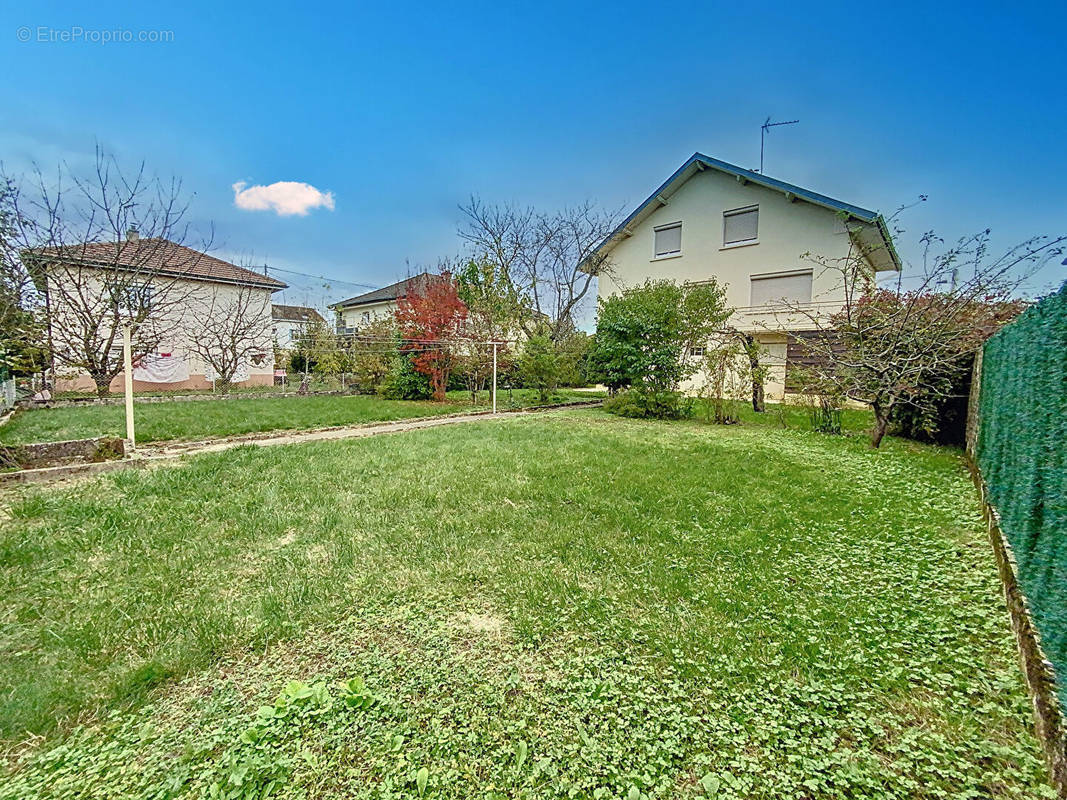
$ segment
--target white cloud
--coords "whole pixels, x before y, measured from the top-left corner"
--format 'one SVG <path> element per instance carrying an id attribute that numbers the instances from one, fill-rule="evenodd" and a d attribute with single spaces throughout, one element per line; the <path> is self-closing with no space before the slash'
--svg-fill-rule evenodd
<path id="1" fill-rule="evenodd" d="M 332 192 L 323 192 L 308 183 L 289 181 L 281 181 L 268 185 L 258 185 L 248 186 L 244 181 L 232 184 L 235 206 L 243 210 L 256 211 L 272 210 L 280 216 L 307 215 L 311 209 L 322 207 L 334 210 L 334 198 Z"/>

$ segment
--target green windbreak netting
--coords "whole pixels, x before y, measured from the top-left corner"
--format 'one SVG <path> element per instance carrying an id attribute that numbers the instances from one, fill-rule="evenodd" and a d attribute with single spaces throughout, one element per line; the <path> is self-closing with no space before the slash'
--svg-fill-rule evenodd
<path id="1" fill-rule="evenodd" d="M 993 502 L 1000 513 L 1002 528 L 1016 555 L 1021 587 L 1029 599 L 1046 654 L 1056 667 L 1061 702 L 1067 705 L 1067 282 L 1058 292 L 1037 304 L 987 342 L 983 356 L 976 457 Z"/>

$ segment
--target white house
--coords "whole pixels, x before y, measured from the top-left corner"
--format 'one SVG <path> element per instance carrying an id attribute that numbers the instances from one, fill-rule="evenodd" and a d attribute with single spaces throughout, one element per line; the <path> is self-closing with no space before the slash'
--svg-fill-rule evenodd
<path id="1" fill-rule="evenodd" d="M 599 247 L 598 252 L 606 257 L 613 268 L 597 280 L 599 297 L 607 297 L 650 279 L 672 279 L 680 283 L 715 279 L 726 287 L 728 304 L 735 309 L 730 325 L 754 336 L 764 347 L 769 371 L 767 397 L 780 399 L 785 395 L 789 362 L 800 358 L 799 337 L 813 326 L 806 315 L 787 313 L 798 306 L 817 313 L 832 313 L 843 307 L 845 294 L 839 276 L 815 266 L 805 253 L 839 260 L 858 253 L 874 278 L 878 272 L 900 270 L 900 262 L 881 214 L 697 153 L 696 153 L 635 209 Z"/>
<path id="2" fill-rule="evenodd" d="M 397 299 L 413 288 L 429 280 L 437 280 L 440 276 L 427 272 L 422 272 L 417 275 L 401 280 L 389 285 L 336 303 L 331 306 L 337 313 L 337 327 L 339 332 L 353 332 L 379 318 L 394 316 L 397 305 Z"/>
<path id="3" fill-rule="evenodd" d="M 315 323 L 325 324 L 323 317 L 314 309 L 309 307 L 275 304 L 272 307 L 272 319 L 274 340 L 278 347 L 285 349 L 293 346 L 307 330 L 309 326 Z"/>
<path id="4" fill-rule="evenodd" d="M 288 287 L 286 283 L 165 239 L 141 237 L 132 229 L 125 240 L 117 242 L 89 242 L 22 253 L 46 299 L 56 391 L 91 390 L 95 384 L 87 370 L 70 365 L 84 362 L 84 357 L 65 358 L 64 353 L 83 353 L 95 349 L 94 361 L 121 362 L 121 330 L 133 314 L 142 330 L 135 341 L 133 378 L 135 391 L 197 389 L 209 389 L 216 374 L 207 357 L 230 348 L 238 362 L 231 381 L 237 385 L 271 385 L 273 381 L 273 352 L 270 321 L 272 293 Z M 124 377 L 120 372 L 110 383 L 111 392 L 122 391 Z"/>

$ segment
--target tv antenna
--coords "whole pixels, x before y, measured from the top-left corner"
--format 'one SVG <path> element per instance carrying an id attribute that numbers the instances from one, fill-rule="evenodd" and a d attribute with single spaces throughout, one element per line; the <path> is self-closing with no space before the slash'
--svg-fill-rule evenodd
<path id="1" fill-rule="evenodd" d="M 761 139 L 760 164 L 759 173 L 763 175 L 764 163 L 764 145 L 765 137 L 770 128 L 778 126 L 795 124 L 799 123 L 799 120 L 776 122 L 771 122 L 771 118 L 769 115 L 761 127 Z"/>

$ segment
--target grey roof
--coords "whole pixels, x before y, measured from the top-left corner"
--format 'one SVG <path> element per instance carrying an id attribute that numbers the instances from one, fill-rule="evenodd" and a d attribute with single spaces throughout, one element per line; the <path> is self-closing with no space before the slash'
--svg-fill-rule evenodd
<path id="1" fill-rule="evenodd" d="M 417 275 L 401 280 L 387 286 L 335 303 L 332 307 L 337 309 L 348 308 L 394 300 L 405 294 L 411 285 L 437 277 L 428 272 L 423 272 Z"/>
<path id="2" fill-rule="evenodd" d="M 621 234 L 626 234 L 633 223 L 641 221 L 650 212 L 649 208 L 653 203 L 665 204 L 666 200 L 659 199 L 672 194 L 683 183 L 702 169 L 709 168 L 733 175 L 740 180 L 779 191 L 796 198 L 846 215 L 876 228 L 885 246 L 894 268 L 900 270 L 900 262 L 884 219 L 880 213 L 847 203 L 795 185 L 696 152 L 628 216 L 598 246 L 598 251 L 614 246 Z"/>
<path id="3" fill-rule="evenodd" d="M 280 321 L 303 322 L 311 322 L 313 321 L 325 323 L 324 319 L 315 309 L 308 307 L 278 304 L 272 304 L 272 319 Z"/>

